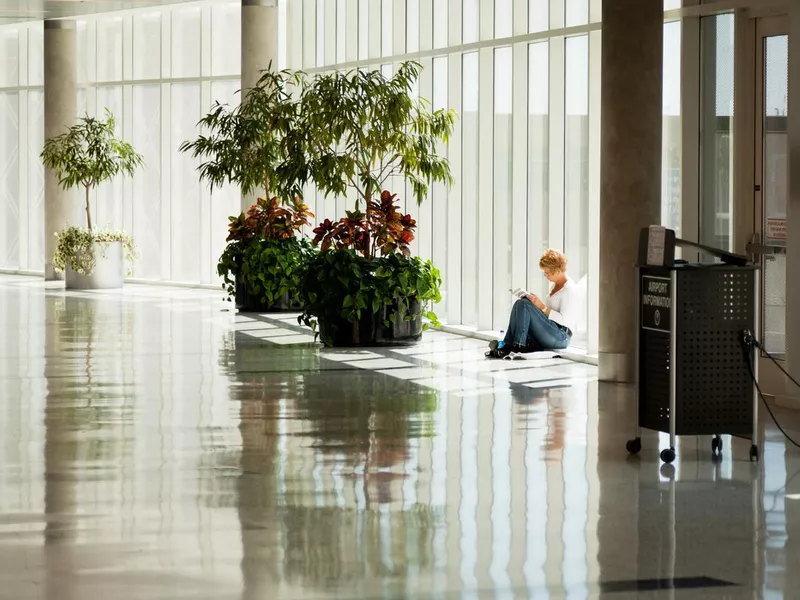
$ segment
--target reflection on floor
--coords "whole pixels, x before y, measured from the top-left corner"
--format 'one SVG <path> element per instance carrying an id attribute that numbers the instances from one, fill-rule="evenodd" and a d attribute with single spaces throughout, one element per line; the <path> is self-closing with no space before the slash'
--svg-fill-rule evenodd
<path id="1" fill-rule="evenodd" d="M 529 362 L 485 361 L 483 342 L 432 332 L 416 348 L 362 352 L 322 350 L 289 316 L 235 315 L 217 292 L 136 286 L 121 291 L 74 293 L 36 279 L 0 275 L 0 581 L 0 599 L 197 598 L 201 599 L 418 598 L 797 598 L 800 579 L 800 523 L 800 456 L 768 425 L 762 464 L 747 461 L 748 441 L 725 438 L 725 459 L 713 464 L 708 439 L 681 438 L 674 473 L 660 472 L 658 434 L 645 434 L 643 455 L 630 460 L 623 448 L 633 426 L 632 394 L 626 387 L 597 384 L 594 367 L 555 359 Z"/>

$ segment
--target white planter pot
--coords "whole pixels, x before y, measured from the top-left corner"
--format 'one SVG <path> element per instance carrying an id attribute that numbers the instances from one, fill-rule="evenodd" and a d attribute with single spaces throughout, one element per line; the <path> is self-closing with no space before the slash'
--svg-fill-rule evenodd
<path id="1" fill-rule="evenodd" d="M 125 270 L 123 246 L 121 242 L 111 242 L 109 243 L 95 243 L 94 250 L 96 262 L 95 267 L 90 275 L 82 275 L 73 270 L 68 264 L 65 271 L 66 289 L 111 289 L 123 287 Z"/>

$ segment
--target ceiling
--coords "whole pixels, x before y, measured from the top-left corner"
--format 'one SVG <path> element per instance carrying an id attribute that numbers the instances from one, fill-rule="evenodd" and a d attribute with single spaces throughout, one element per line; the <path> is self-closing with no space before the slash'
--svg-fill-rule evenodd
<path id="1" fill-rule="evenodd" d="M 141 8 L 186 2 L 192 0 L 0 0 L 0 25 L 52 18 L 76 17 L 84 15 Z"/>

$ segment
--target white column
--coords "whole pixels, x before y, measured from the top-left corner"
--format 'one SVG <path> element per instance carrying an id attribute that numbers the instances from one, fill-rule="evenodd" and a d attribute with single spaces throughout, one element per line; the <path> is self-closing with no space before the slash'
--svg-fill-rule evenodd
<path id="1" fill-rule="evenodd" d="M 272 65 L 273 70 L 278 69 L 278 0 L 242 0 L 241 21 L 241 70 L 242 90 L 245 91 L 255 86 L 261 76 L 261 72 L 267 69 Z M 241 210 L 246 211 L 254 201 L 256 196 L 252 195 L 242 198 Z"/>
<path id="2" fill-rule="evenodd" d="M 44 134 L 45 140 L 63 133 L 76 122 L 77 111 L 76 22 L 70 20 L 45 20 L 44 25 Z M 45 255 L 45 276 L 46 280 L 63 279 L 63 275 L 55 272 L 53 266 L 53 256 L 56 246 L 55 233 L 70 225 L 85 225 L 74 218 L 79 211 L 79 204 L 75 190 L 65 191 L 59 185 L 56 175 L 49 169 L 45 169 L 45 213 L 44 217 Z"/>
<path id="3" fill-rule="evenodd" d="M 601 144 L 599 263 L 599 378 L 606 381 L 633 381 L 635 341 L 635 321 L 634 273 L 640 228 L 660 223 L 662 140 L 663 9 L 662 2 L 635 0 L 604 0 L 602 7 Z"/>

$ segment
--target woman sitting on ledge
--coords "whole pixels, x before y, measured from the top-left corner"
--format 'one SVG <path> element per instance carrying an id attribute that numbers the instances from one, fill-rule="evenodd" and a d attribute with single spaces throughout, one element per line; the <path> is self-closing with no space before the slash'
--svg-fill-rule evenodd
<path id="1" fill-rule="evenodd" d="M 548 248 L 541 257 L 538 265 L 552 286 L 544 302 L 533 293 L 517 300 L 513 306 L 503 346 L 496 340 L 490 341 L 490 350 L 485 354 L 489 358 L 504 358 L 512 352 L 524 353 L 551 350 L 560 350 L 568 347 L 574 330 L 579 306 L 575 282 L 566 274 L 567 259 L 561 252 Z"/>

